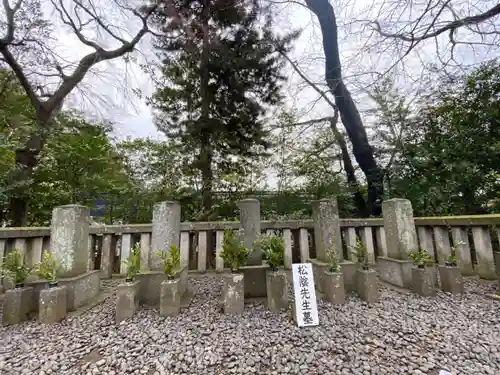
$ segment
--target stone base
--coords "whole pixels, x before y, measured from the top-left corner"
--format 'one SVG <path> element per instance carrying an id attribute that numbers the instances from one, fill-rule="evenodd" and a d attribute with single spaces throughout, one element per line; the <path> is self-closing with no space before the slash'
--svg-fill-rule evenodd
<path id="1" fill-rule="evenodd" d="M 333 273 L 326 271 L 323 277 L 324 286 L 324 290 L 325 299 L 330 302 L 334 304 L 345 304 L 345 297 L 344 280 L 342 272 Z"/>
<path id="2" fill-rule="evenodd" d="M 377 275 L 375 270 L 366 270 L 358 269 L 356 274 L 357 282 L 357 290 L 359 295 L 361 299 L 369 303 L 378 302 L 379 298 L 379 294 L 377 280 Z"/>
<path id="3" fill-rule="evenodd" d="M 414 267 L 412 270 L 412 291 L 415 293 L 425 297 L 436 296 L 436 285 L 435 287 L 436 279 L 436 273 L 434 267 L 430 267 L 420 268 Z"/>
<path id="4" fill-rule="evenodd" d="M 324 293 L 323 283 L 324 281 L 324 274 L 327 270 L 328 269 L 328 265 L 326 262 L 322 262 L 316 259 L 311 259 L 309 260 L 312 265 L 313 274 L 315 286 L 315 289 L 321 293 Z"/>
<path id="5" fill-rule="evenodd" d="M 163 271 L 143 271 L 134 278 L 140 282 L 139 299 L 140 303 L 156 306 L 160 305 L 161 286 L 162 282 L 167 280 L 167 277 Z M 187 265 L 178 270 L 174 278 L 179 279 L 179 292 L 182 299 L 188 287 L 188 268 Z"/>
<path id="6" fill-rule="evenodd" d="M 464 293 L 464 289 L 463 280 L 460 269 L 457 267 L 439 266 L 439 273 L 441 284 L 441 289 L 445 292 L 455 294 L 459 294 Z"/>
<path id="7" fill-rule="evenodd" d="M 245 298 L 252 298 L 265 297 L 267 296 L 266 281 L 266 271 L 269 270 L 269 266 L 266 264 L 261 265 L 245 266 L 240 268 L 240 272 L 244 275 L 244 294 Z"/>
<path id="8" fill-rule="evenodd" d="M 74 311 L 96 297 L 100 291 L 100 270 L 94 270 L 81 275 L 70 278 L 64 278 L 59 280 L 58 285 L 66 287 L 67 297 L 67 311 Z M 38 280 L 26 284 L 34 288 L 34 297 L 37 302 L 40 297 L 40 292 L 43 290 L 48 289 L 48 282 L 44 280 Z M 38 305 L 35 305 L 37 312 L 38 310 Z"/>
<path id="9" fill-rule="evenodd" d="M 135 313 L 139 306 L 139 298 L 140 282 L 136 280 L 132 282 L 126 282 L 118 285 L 116 295 L 115 318 L 117 324 L 124 320 L 132 317 Z"/>
<path id="10" fill-rule="evenodd" d="M 60 286 L 41 290 L 39 294 L 39 314 L 38 319 L 40 323 L 51 324 L 61 321 L 66 316 L 67 310 L 67 288 L 64 286 Z"/>
<path id="11" fill-rule="evenodd" d="M 181 299 L 180 288 L 181 284 L 180 279 L 176 279 L 172 280 L 166 280 L 161 283 L 160 304 L 160 316 L 166 317 L 167 316 L 174 316 L 179 314 L 181 305 Z"/>
<path id="12" fill-rule="evenodd" d="M 500 252 L 494 252 L 494 259 L 496 274 L 497 278 L 499 278 L 500 280 Z M 499 240 L 500 242 L 500 239 Z"/>
<path id="13" fill-rule="evenodd" d="M 225 314 L 241 314 L 244 309 L 244 288 L 245 284 L 244 279 L 244 273 L 231 273 L 222 275 L 223 279 L 223 286 L 222 299 L 223 309 Z"/>
<path id="14" fill-rule="evenodd" d="M 349 261 L 342 261 L 340 264 L 341 272 L 343 276 L 344 287 L 347 292 L 356 292 L 356 271 L 358 267 L 356 263 Z M 321 293 L 325 293 L 324 282 L 324 276 L 326 271 L 328 271 L 328 263 L 319 261 L 316 259 L 310 259 L 310 263 L 312 264 L 314 279 L 317 292 L 318 291 Z"/>
<path id="15" fill-rule="evenodd" d="M 17 288 L 6 290 L 3 305 L 3 325 L 9 325 L 18 324 L 28 319 L 30 313 L 34 308 L 33 304 L 34 296 L 34 291 L 32 287 L 25 287 L 21 288 Z"/>
<path id="16" fill-rule="evenodd" d="M 388 283 L 399 287 L 406 288 L 411 288 L 412 282 L 412 275 L 411 271 L 413 267 L 412 261 L 406 260 L 400 260 L 388 257 L 378 257 L 377 261 L 378 265 L 379 276 L 381 280 Z"/>
<path id="17" fill-rule="evenodd" d="M 267 304 L 268 309 L 273 312 L 277 312 L 281 310 L 285 310 L 288 309 L 288 289 L 287 276 L 284 270 L 274 271 L 268 270 L 266 273 Z"/>
<path id="18" fill-rule="evenodd" d="M 344 287 L 347 292 L 357 292 L 357 281 L 356 272 L 358 268 L 358 264 L 350 261 L 344 261 L 340 263 L 341 271 L 343 275 L 343 279 Z"/>

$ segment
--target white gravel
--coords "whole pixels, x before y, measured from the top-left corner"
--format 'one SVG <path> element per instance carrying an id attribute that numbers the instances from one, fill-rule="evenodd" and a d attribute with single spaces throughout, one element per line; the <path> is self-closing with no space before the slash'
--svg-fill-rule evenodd
<path id="1" fill-rule="evenodd" d="M 500 374 L 500 302 L 485 298 L 481 293 L 492 288 L 486 283 L 468 279 L 466 283 L 467 292 L 463 297 L 440 294 L 434 298 L 421 298 L 411 294 L 403 294 L 381 287 L 381 302 L 369 307 L 355 296 L 350 296 L 345 305 L 337 307 L 322 301 L 318 303 L 320 327 L 300 329 L 293 322 L 291 312 L 276 314 L 269 313 L 261 303 L 246 304 L 243 316 L 224 316 L 217 303 L 222 284 L 216 276 L 207 276 L 189 279 L 197 294 L 190 307 L 174 318 L 161 318 L 156 311 L 142 309 L 130 320 L 118 325 L 114 325 L 114 297 L 79 317 L 70 317 L 53 326 L 43 326 L 35 322 L 27 322 L 18 326 L 0 328 L 0 374 L 98 374 L 102 375 L 141 374 L 155 375 L 166 374 L 377 374 L 438 374 L 440 368 L 462 375 Z M 108 282 L 107 287 L 116 285 Z"/>

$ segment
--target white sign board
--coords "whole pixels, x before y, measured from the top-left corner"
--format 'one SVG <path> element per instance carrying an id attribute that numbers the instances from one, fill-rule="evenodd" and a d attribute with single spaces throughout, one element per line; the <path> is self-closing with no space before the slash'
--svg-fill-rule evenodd
<path id="1" fill-rule="evenodd" d="M 310 263 L 302 263 L 298 264 L 292 264 L 293 282 L 295 301 L 295 308 L 296 320 L 299 327 L 313 326 L 317 326 L 319 323 L 315 290 L 315 287 L 312 266 Z"/>

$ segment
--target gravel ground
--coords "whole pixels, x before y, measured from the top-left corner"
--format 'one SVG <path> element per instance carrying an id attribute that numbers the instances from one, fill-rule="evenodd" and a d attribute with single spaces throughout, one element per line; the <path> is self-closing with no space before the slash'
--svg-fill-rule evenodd
<path id="1" fill-rule="evenodd" d="M 492 289 L 487 283 L 471 280 L 466 281 L 466 293 L 462 298 L 441 294 L 434 298 L 421 298 L 411 294 L 403 294 L 381 287 L 381 302 L 370 306 L 351 295 L 345 305 L 337 307 L 321 301 L 318 303 L 320 323 L 319 327 L 300 329 L 292 322 L 291 312 L 276 314 L 268 313 L 262 303 L 247 304 L 243 316 L 223 316 L 216 301 L 221 291 L 221 281 L 215 276 L 208 275 L 189 280 L 197 294 L 190 307 L 175 318 L 161 318 L 156 311 L 142 309 L 131 320 L 114 325 L 114 297 L 108 298 L 104 303 L 77 317 L 71 317 L 51 327 L 28 321 L 16 327 L 0 328 L 0 374 L 99 374 L 103 375 L 140 374 L 154 375 L 167 374 L 392 374 L 437 374 L 441 368 L 460 374 L 500 374 L 500 302 L 487 299 L 479 293 Z M 107 289 L 116 286 L 116 281 L 106 283 Z"/>

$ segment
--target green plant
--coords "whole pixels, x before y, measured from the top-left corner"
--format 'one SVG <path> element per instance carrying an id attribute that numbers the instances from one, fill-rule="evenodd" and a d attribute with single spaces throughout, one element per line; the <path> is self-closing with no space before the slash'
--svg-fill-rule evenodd
<path id="1" fill-rule="evenodd" d="M 46 249 L 43 254 L 42 261 L 35 265 L 36 275 L 42 279 L 46 280 L 50 283 L 53 284 L 57 283 L 60 273 L 60 265 L 58 265 L 56 260 L 51 253 L 50 254 Z"/>
<path id="2" fill-rule="evenodd" d="M 126 266 L 127 267 L 126 274 L 126 278 L 131 280 L 139 273 L 140 267 L 140 245 L 138 244 L 133 247 L 128 257 L 122 261 Z"/>
<path id="3" fill-rule="evenodd" d="M 432 264 L 433 263 L 433 259 L 425 249 L 420 249 L 412 251 L 408 255 L 409 259 L 412 260 L 413 264 L 417 266 L 423 267 L 426 265 Z"/>
<path id="4" fill-rule="evenodd" d="M 453 246 L 451 248 L 451 253 L 447 260 L 448 265 L 453 266 L 457 266 L 456 251 L 458 246 L 461 245 L 465 244 L 465 242 L 461 241 L 459 242 L 458 242 Z"/>
<path id="5" fill-rule="evenodd" d="M 23 284 L 30 273 L 31 273 L 32 269 L 23 263 L 23 255 L 17 247 L 5 256 L 3 263 L 1 267 L 2 275 L 3 275 L 17 285 L 19 284 Z"/>
<path id="6" fill-rule="evenodd" d="M 257 238 L 258 247 L 262 252 L 268 264 L 272 270 L 277 270 L 279 267 L 284 265 L 284 240 L 282 237 L 273 235 L 264 235 Z"/>
<path id="7" fill-rule="evenodd" d="M 336 250 L 334 244 L 330 244 L 329 248 L 327 249 L 326 256 L 328 264 L 328 268 L 329 272 L 340 272 L 340 266 L 339 261 Z"/>
<path id="8" fill-rule="evenodd" d="M 226 229 L 224 232 L 223 249 L 220 255 L 226 265 L 230 267 L 233 272 L 238 269 L 245 264 L 248 258 L 249 253 L 248 249 L 244 247 L 241 237 L 239 233 L 231 229 Z"/>
<path id="9" fill-rule="evenodd" d="M 351 246 L 351 250 L 353 254 L 356 258 L 357 259 L 357 263 L 362 266 L 363 269 L 369 269 L 368 260 L 368 251 L 366 245 L 358 238 L 356 239 L 356 243 L 352 248 Z"/>
<path id="10" fill-rule="evenodd" d="M 180 249 L 177 245 L 172 245 L 168 251 L 161 251 L 155 252 L 163 261 L 163 270 L 165 274 L 171 278 L 175 276 L 176 271 L 180 264 Z"/>

